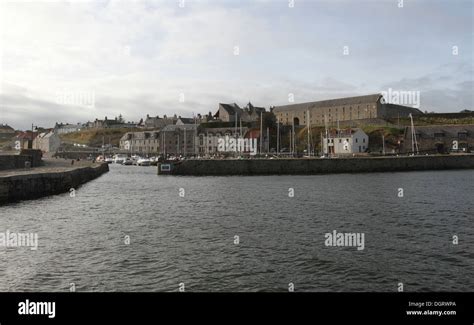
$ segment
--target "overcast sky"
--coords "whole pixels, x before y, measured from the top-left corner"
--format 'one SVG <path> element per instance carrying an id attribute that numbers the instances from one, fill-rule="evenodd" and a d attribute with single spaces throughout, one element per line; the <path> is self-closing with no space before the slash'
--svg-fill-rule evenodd
<path id="1" fill-rule="evenodd" d="M 342 1 L 296 0 L 292 9 L 288 0 L 231 1 L 215 0 L 202 1 L 180 0 L 162 1 L 16 1 L 0 0 L 1 56 L 0 123 L 7 123 L 18 129 L 30 128 L 32 123 L 51 128 L 56 121 L 74 123 L 122 114 L 126 120 L 136 121 L 147 115 L 177 114 L 184 116 L 216 110 L 219 102 L 235 102 L 242 106 L 250 100 L 254 105 L 264 106 L 288 104 L 289 94 L 293 94 L 295 103 L 392 90 L 420 91 L 421 110 L 445 112 L 473 109 L 473 0 L 422 1 L 405 0 L 400 8 L 400 0 Z"/>

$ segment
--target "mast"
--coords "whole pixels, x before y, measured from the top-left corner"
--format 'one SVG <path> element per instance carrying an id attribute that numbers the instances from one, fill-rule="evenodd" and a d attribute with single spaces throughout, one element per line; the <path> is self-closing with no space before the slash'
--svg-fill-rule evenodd
<path id="1" fill-rule="evenodd" d="M 237 141 L 237 133 L 238 119 L 238 115 L 236 110 L 235 119 L 235 129 L 234 134 L 236 138 Z"/>
<path id="2" fill-rule="evenodd" d="M 263 112 L 261 112 L 260 123 L 260 154 L 262 154 L 263 137 Z"/>
<path id="3" fill-rule="evenodd" d="M 329 156 L 329 137 L 327 125 L 327 117 L 328 116 L 324 115 L 325 129 L 325 135 L 326 149 L 324 154 L 328 156 Z"/>
<path id="4" fill-rule="evenodd" d="M 382 152 L 384 156 L 385 154 L 385 144 L 384 135 L 382 131 L 382 141 L 383 149 Z"/>
<path id="5" fill-rule="evenodd" d="M 290 151 L 290 154 L 294 153 L 293 152 L 292 143 L 293 145 L 292 138 L 292 133 L 291 128 L 289 132 L 288 131 L 289 135 L 289 143 L 290 149 L 289 147 Z"/>
<path id="6" fill-rule="evenodd" d="M 296 152 L 295 147 L 295 127 L 294 118 L 293 116 L 292 131 L 292 155 L 293 157 L 295 150 Z"/>
<path id="7" fill-rule="evenodd" d="M 268 154 L 270 150 L 269 146 L 270 148 L 270 142 L 269 131 L 269 127 L 267 127 L 267 146 L 266 150 L 267 148 L 267 152 Z"/>
<path id="8" fill-rule="evenodd" d="M 309 110 L 307 110 L 307 150 L 308 156 L 309 158 L 311 154 L 310 147 L 310 127 L 309 114 Z"/>
<path id="9" fill-rule="evenodd" d="M 279 139 L 280 135 L 279 126 L 279 121 L 277 121 L 277 154 L 279 157 Z"/>
<path id="10" fill-rule="evenodd" d="M 416 136 L 413 119 L 412 115 L 410 112 L 409 116 L 411 120 L 411 131 L 412 153 L 415 154 L 415 148 L 416 150 L 416 154 L 418 154 L 418 146 L 416 138 Z"/>
<path id="11" fill-rule="evenodd" d="M 324 156 L 324 139 L 322 131 L 321 132 L 320 136 L 321 138 L 321 151 Z"/>
<path id="12" fill-rule="evenodd" d="M 242 120 L 240 117 L 240 136 L 242 139 Z"/>
<path id="13" fill-rule="evenodd" d="M 194 139 L 193 143 L 194 151 L 194 155 L 198 154 L 197 153 L 199 140 L 198 141 L 197 126 L 197 118 L 193 112 L 194 124 Z"/>

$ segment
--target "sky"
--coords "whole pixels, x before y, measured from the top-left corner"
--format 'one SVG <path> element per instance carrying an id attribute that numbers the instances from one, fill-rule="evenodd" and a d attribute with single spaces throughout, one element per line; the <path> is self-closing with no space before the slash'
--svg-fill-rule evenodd
<path id="1" fill-rule="evenodd" d="M 44 0 L 36 1 L 0 0 L 0 123 L 6 123 L 17 129 L 30 129 L 32 124 L 52 128 L 55 122 L 72 123 L 85 122 L 122 115 L 127 121 L 137 121 L 149 115 L 178 115 L 187 117 L 216 111 L 219 103 L 237 103 L 242 107 L 250 101 L 256 106 L 266 107 L 326 99 L 393 91 L 419 92 L 421 111 L 454 112 L 474 107 L 473 61 L 474 1 L 468 0 L 238 0 L 170 0 L 66 1 Z"/>

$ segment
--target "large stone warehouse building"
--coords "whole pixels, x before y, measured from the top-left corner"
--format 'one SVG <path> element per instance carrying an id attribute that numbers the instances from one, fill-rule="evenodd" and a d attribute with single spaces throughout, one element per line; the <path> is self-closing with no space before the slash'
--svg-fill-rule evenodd
<path id="1" fill-rule="evenodd" d="M 273 112 L 280 123 L 284 124 L 307 125 L 307 111 L 309 111 L 310 125 L 324 125 L 327 118 L 327 123 L 334 125 L 338 120 L 339 122 L 367 119 L 382 119 L 402 117 L 406 117 L 411 113 L 415 115 L 423 114 L 420 110 L 412 107 L 386 103 L 381 93 L 363 96 L 351 97 L 287 105 L 274 107 Z"/>

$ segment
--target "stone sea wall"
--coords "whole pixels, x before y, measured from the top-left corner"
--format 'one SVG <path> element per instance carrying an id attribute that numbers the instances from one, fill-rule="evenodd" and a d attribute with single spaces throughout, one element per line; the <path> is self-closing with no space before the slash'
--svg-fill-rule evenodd
<path id="1" fill-rule="evenodd" d="M 238 160 L 186 160 L 173 165 L 170 175 L 193 175 L 197 176 L 214 175 L 261 175 L 304 174 L 348 173 L 371 172 L 385 172 L 431 170 L 460 169 L 474 169 L 474 155 L 445 155 L 441 156 L 390 157 L 381 157 L 314 159 L 260 159 Z M 160 175 L 160 166 L 158 166 L 158 172 Z"/>
<path id="2" fill-rule="evenodd" d="M 0 177 L 0 205 L 3 204 L 20 200 L 24 200 L 37 198 L 45 196 L 67 192 L 72 188 L 76 188 L 82 184 L 94 179 L 109 171 L 108 164 L 95 164 L 90 166 L 73 168 L 63 171 L 40 172 L 36 173 L 34 172 L 25 174 L 21 173 Z"/>
<path id="3" fill-rule="evenodd" d="M 37 167 L 41 165 L 41 158 L 42 154 L 40 150 L 24 149 L 18 154 L 14 154 L 0 155 L 0 170 L 5 170 L 14 169 L 25 168 L 25 162 L 29 162 L 31 167 Z"/>

